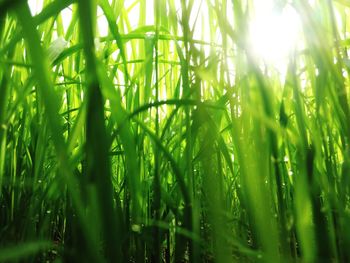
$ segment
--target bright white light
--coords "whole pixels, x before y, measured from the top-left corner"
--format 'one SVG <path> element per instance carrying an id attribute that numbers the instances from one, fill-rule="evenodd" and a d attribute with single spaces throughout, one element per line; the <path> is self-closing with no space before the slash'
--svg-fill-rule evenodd
<path id="1" fill-rule="evenodd" d="M 43 1 L 41 0 L 28 0 L 28 3 L 31 13 L 33 16 L 39 13 L 42 9 L 43 5 Z"/>
<path id="2" fill-rule="evenodd" d="M 255 56 L 262 59 L 267 63 L 277 63 L 287 58 L 289 53 L 297 46 L 300 36 L 300 20 L 294 9 L 288 6 L 278 13 L 273 11 L 273 8 L 260 10 L 257 7 L 255 17 L 250 24 L 250 44 Z"/>

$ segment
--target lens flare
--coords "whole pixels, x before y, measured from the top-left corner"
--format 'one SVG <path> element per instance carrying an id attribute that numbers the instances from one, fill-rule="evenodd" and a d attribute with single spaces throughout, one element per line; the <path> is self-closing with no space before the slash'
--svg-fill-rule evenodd
<path id="1" fill-rule="evenodd" d="M 273 9 L 263 10 L 257 9 L 255 17 L 252 20 L 249 27 L 250 33 L 250 45 L 255 56 L 262 59 L 267 63 L 275 63 L 285 59 L 291 51 L 298 45 L 300 37 L 300 20 L 295 10 L 288 6 L 279 12 L 273 11 Z"/>

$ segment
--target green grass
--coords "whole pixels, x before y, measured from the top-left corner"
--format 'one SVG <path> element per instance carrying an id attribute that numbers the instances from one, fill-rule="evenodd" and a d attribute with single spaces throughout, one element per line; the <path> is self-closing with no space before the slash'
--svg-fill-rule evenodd
<path id="1" fill-rule="evenodd" d="M 278 8 L 290 7 L 296 11 L 301 20 L 303 48 L 293 50 L 284 62 L 286 67 L 280 72 L 254 55 L 249 42 L 248 28 L 254 12 L 254 1 L 158 0 L 153 1 L 87 0 L 44 1 L 43 8 L 33 17 L 26 1 L 0 0 L 0 262 L 328 262 L 348 262 L 350 258 L 350 128 L 349 87 L 350 61 L 348 56 L 350 3 L 345 0 L 318 0 L 313 6 L 304 0 L 274 1 Z M 69 42 L 55 58 L 49 45 L 60 36 Z M 68 18 L 61 15 L 66 7 L 73 13 L 68 28 L 64 23 Z M 101 35 L 104 30 L 97 22 L 104 18 L 108 29 L 107 35 Z M 150 7 L 154 9 L 152 20 L 147 12 Z"/>

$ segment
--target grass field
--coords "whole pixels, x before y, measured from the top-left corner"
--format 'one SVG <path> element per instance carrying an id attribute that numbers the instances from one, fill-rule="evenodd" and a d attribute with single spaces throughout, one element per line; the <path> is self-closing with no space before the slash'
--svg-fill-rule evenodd
<path id="1" fill-rule="evenodd" d="M 350 124 L 349 91 L 350 1 L 346 0 L 255 0 L 46 0 L 40 1 L 0 0 L 0 262 L 269 262 L 350 262 Z M 260 11 L 268 5 L 277 18 L 269 20 L 269 15 L 259 18 Z"/>

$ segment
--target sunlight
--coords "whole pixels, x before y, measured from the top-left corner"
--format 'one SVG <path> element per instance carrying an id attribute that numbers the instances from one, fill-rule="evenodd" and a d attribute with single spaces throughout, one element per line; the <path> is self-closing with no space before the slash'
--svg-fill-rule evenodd
<path id="1" fill-rule="evenodd" d="M 286 59 L 291 51 L 299 45 L 300 33 L 300 20 L 294 9 L 287 5 L 281 12 L 274 11 L 272 7 L 268 8 L 257 8 L 256 11 L 255 17 L 250 24 L 250 44 L 253 52 L 256 57 L 264 60 L 265 63 L 271 64 L 280 62 Z"/>

